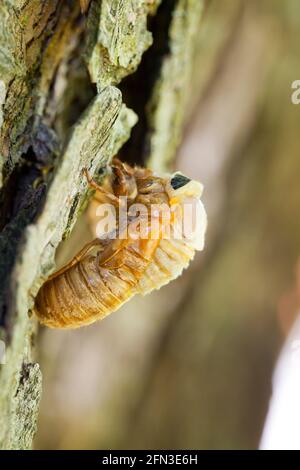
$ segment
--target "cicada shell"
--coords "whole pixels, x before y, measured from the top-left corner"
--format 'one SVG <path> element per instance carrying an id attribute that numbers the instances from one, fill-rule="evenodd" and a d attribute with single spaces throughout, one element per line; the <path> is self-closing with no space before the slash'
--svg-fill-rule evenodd
<path id="1" fill-rule="evenodd" d="M 42 323 L 50 327 L 61 328 L 74 328 L 93 323 L 114 311 L 136 294 L 146 294 L 166 284 L 180 275 L 193 258 L 196 250 L 202 250 L 204 245 L 204 235 L 206 227 L 206 215 L 200 199 L 203 186 L 179 173 L 174 175 L 158 176 L 148 169 L 132 168 L 115 159 L 113 163 L 113 170 L 107 186 L 101 187 L 91 180 L 90 184 L 97 189 L 93 205 L 110 201 L 117 210 L 118 216 L 122 207 L 121 201 L 126 197 L 126 224 L 119 223 L 114 237 L 96 238 L 82 249 L 80 253 L 63 268 L 51 276 L 38 292 L 34 311 Z M 168 230 L 183 220 L 184 204 L 188 201 L 194 201 L 200 208 L 197 228 L 192 237 L 182 236 L 178 237 L 175 230 Z M 131 214 L 134 207 L 146 207 L 146 214 L 135 216 Z M 143 235 L 131 230 L 133 226 L 140 228 L 142 222 L 145 228 Z M 161 208 L 170 209 L 166 218 Z"/>

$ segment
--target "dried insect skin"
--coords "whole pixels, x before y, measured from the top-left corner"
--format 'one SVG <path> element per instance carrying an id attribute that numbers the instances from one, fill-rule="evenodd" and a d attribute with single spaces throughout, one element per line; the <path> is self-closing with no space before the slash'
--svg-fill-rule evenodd
<path id="1" fill-rule="evenodd" d="M 73 260 L 60 270 L 52 275 L 39 291 L 34 310 L 40 321 L 47 326 L 57 328 L 75 328 L 92 323 L 103 318 L 117 309 L 137 293 L 145 294 L 166 284 L 180 275 L 183 269 L 187 267 L 194 256 L 195 250 L 203 248 L 203 239 L 206 226 L 206 217 L 203 211 L 203 221 L 200 236 L 200 245 L 189 239 L 166 239 L 163 235 L 166 221 L 161 217 L 157 226 L 158 236 L 154 238 L 135 238 L 130 235 L 130 219 L 127 227 L 129 235 L 124 240 L 119 237 L 113 240 L 108 239 L 102 240 L 97 238 L 87 245 Z M 131 168 L 114 158 L 113 171 L 107 189 L 97 188 L 101 190 L 94 196 L 98 203 L 105 200 L 115 203 L 117 209 L 120 196 L 128 196 L 128 214 L 133 203 L 142 203 L 147 207 L 149 215 L 153 204 L 170 206 L 191 196 L 199 199 L 202 189 L 200 184 L 180 175 L 160 177 L 155 175 L 149 169 Z M 116 234 L 120 235 L 124 227 L 119 227 Z M 149 231 L 153 227 L 147 217 Z"/>

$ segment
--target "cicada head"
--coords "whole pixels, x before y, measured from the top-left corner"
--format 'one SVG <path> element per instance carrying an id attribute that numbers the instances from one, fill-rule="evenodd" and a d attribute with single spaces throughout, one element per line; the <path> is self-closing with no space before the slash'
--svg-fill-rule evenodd
<path id="1" fill-rule="evenodd" d="M 203 192 L 203 185 L 199 182 L 195 180 L 192 180 L 186 176 L 179 172 L 177 172 L 171 176 L 169 181 L 167 185 L 167 190 L 170 200 L 174 198 L 179 202 L 183 201 L 187 198 L 194 198 L 199 199 Z"/>
<path id="2" fill-rule="evenodd" d="M 191 179 L 179 172 L 177 172 L 171 176 L 167 182 L 166 190 L 169 197 L 169 205 L 174 209 L 174 213 L 179 214 L 180 222 L 182 225 L 182 231 L 183 235 L 188 241 L 191 246 L 196 250 L 203 250 L 204 246 L 204 241 L 207 224 L 207 217 L 205 209 L 201 200 L 200 200 L 203 190 L 203 186 L 200 182 Z"/>

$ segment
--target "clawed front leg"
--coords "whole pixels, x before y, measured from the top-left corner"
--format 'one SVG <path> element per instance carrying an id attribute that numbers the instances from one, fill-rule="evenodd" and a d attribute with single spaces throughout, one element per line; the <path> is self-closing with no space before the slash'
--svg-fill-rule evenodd
<path id="1" fill-rule="evenodd" d="M 89 186 L 97 191 L 103 195 L 105 199 L 108 199 L 116 205 L 119 205 L 119 198 L 98 184 L 91 176 L 86 168 L 84 168 L 83 173 L 84 171 L 84 174 L 87 179 Z M 96 194 L 95 198 L 98 200 Z M 102 202 L 104 201 L 100 201 L 98 202 Z"/>
<path id="2" fill-rule="evenodd" d="M 96 246 L 99 246 L 99 252 L 104 251 L 105 246 L 102 240 L 98 239 L 94 239 L 94 240 L 85 245 L 76 256 L 59 270 L 52 274 L 47 280 L 51 280 L 59 276 L 81 261 L 82 258 L 87 255 L 88 252 Z"/>

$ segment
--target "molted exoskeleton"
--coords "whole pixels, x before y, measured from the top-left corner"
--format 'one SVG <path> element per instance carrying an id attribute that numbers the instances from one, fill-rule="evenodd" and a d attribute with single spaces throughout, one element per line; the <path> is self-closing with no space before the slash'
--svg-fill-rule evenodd
<path id="1" fill-rule="evenodd" d="M 121 209 L 124 211 L 124 198 L 127 198 L 126 221 L 117 224 L 113 237 L 109 236 L 96 238 L 82 249 L 76 257 L 60 270 L 52 275 L 41 288 L 37 296 L 34 310 L 41 322 L 50 327 L 59 328 L 74 328 L 92 323 L 116 310 L 136 293 L 145 294 L 166 284 L 180 275 L 183 269 L 187 267 L 194 256 L 195 250 L 202 250 L 204 246 L 204 236 L 206 228 L 206 213 L 200 200 L 202 185 L 196 181 L 190 179 L 180 173 L 174 175 L 158 176 L 148 169 L 132 168 L 114 158 L 112 172 L 106 189 L 97 185 L 92 179 L 88 181 L 97 190 L 92 205 L 110 201 L 116 211 L 118 222 Z M 146 209 L 142 214 L 133 210 L 142 206 Z"/>

